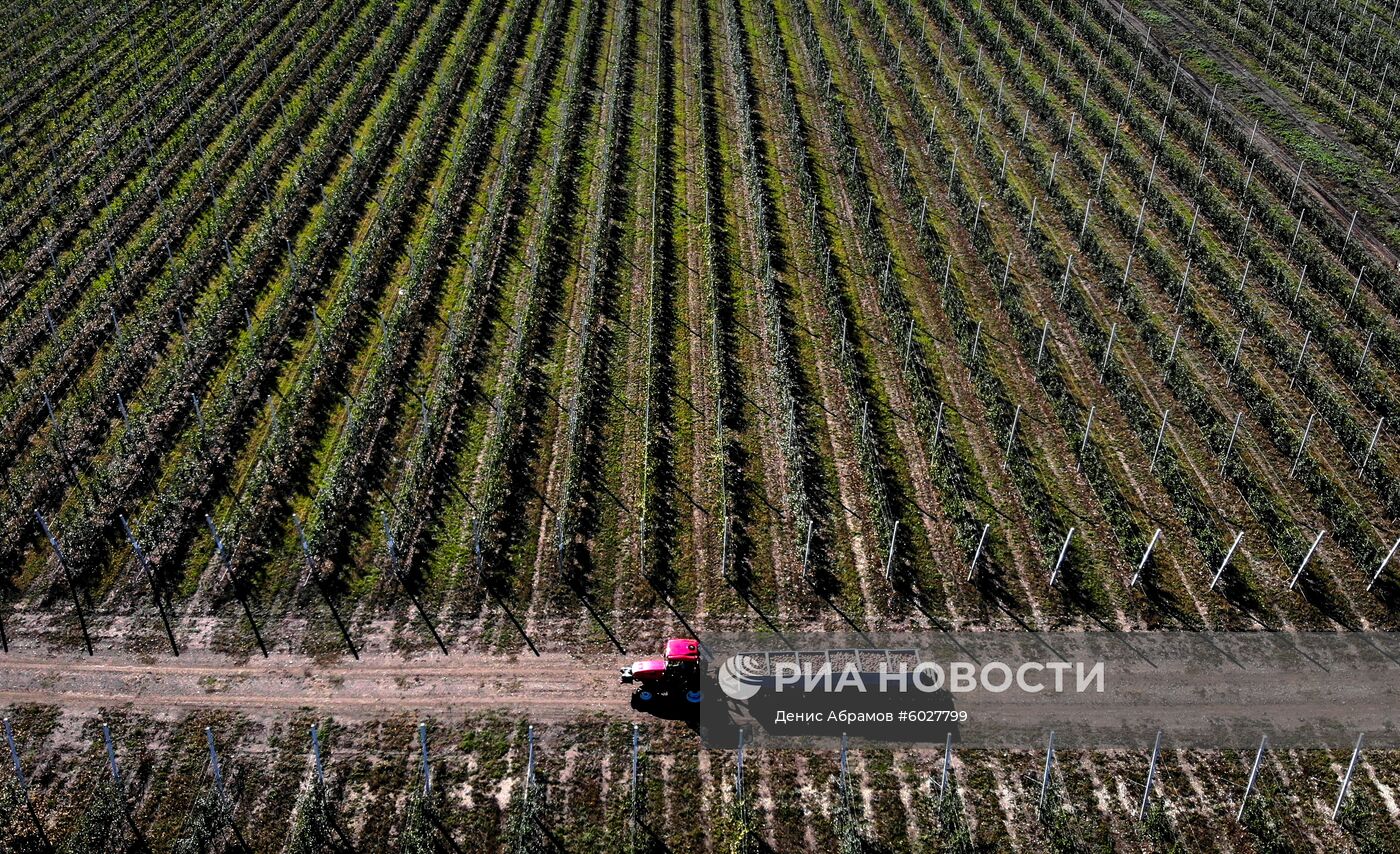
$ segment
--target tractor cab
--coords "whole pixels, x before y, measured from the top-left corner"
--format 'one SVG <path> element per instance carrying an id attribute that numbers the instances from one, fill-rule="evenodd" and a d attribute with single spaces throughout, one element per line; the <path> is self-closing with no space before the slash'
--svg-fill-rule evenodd
<path id="1" fill-rule="evenodd" d="M 664 655 L 667 662 L 682 662 L 699 663 L 699 645 L 697 641 L 692 639 L 672 639 L 667 641 Z"/>

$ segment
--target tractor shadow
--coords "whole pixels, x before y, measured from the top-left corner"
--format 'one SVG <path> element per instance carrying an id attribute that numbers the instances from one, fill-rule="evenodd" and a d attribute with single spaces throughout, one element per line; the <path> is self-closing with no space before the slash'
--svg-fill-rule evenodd
<path id="1" fill-rule="evenodd" d="M 639 699 L 638 694 L 634 693 L 630 700 L 630 706 L 634 711 L 654 717 L 658 719 L 685 723 L 689 729 L 698 734 L 699 730 L 700 704 L 689 702 L 682 696 L 660 696 L 648 702 L 644 702 Z"/>

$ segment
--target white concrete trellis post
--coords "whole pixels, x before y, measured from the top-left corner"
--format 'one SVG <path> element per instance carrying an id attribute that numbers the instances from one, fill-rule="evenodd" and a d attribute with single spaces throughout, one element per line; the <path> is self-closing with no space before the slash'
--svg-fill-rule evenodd
<path id="1" fill-rule="evenodd" d="M 1293 389 L 1297 376 L 1301 369 L 1305 358 L 1308 346 L 1310 342 L 1311 331 L 1310 329 L 1305 332 L 1305 336 L 1295 367 L 1290 375 L 1289 389 Z"/>
<path id="2" fill-rule="evenodd" d="M 1241 541 L 1244 535 L 1244 531 L 1239 531 L 1227 552 L 1214 576 L 1210 585 L 1210 589 L 1214 590 L 1226 567 Z"/>
<path id="3" fill-rule="evenodd" d="M 1053 587 L 1060 571 L 1061 566 L 1066 556 L 1067 551 L 1076 528 L 1071 526 L 1067 534 L 1060 550 L 1049 580 L 1049 586 Z"/>
<path id="4" fill-rule="evenodd" d="M 1359 733 L 1350 761 L 1341 784 L 1340 790 L 1331 815 L 1332 820 L 1336 820 L 1338 816 L 1344 799 L 1346 795 L 1356 766 L 1358 761 L 1364 738 L 1364 733 Z"/>
<path id="5" fill-rule="evenodd" d="M 1326 531 L 1320 529 L 1312 544 L 1300 563 L 1290 582 L 1289 589 L 1294 589 L 1308 563 L 1312 557 Z"/>
<path id="6" fill-rule="evenodd" d="M 1233 354 L 1229 365 L 1227 369 L 1227 374 L 1235 369 L 1238 365 L 1246 330 L 1241 328 Z M 1227 376 L 1226 383 L 1227 387 L 1232 383 L 1232 377 Z"/>
<path id="7" fill-rule="evenodd" d="M 722 530 L 721 555 L 721 571 L 722 577 L 728 579 L 728 548 L 730 528 L 730 521 L 726 513 L 723 521 Z"/>
<path id="8" fill-rule="evenodd" d="M 121 777 L 108 724 L 104 721 L 101 726 L 104 743 L 109 769 L 115 786 L 120 792 L 121 786 Z"/>
<path id="9" fill-rule="evenodd" d="M 1116 334 L 1116 322 L 1111 324 L 1110 332 L 1101 364 L 1100 381 L 1102 383 L 1106 375 L 1106 371 L 1109 363 Z"/>
<path id="10" fill-rule="evenodd" d="M 736 799 L 742 799 L 743 789 L 744 736 L 743 728 L 740 728 L 738 734 L 738 742 L 736 760 L 735 783 L 735 789 Z M 842 755 L 843 761 L 843 783 L 844 781 L 844 733 L 843 736 L 843 751 Z"/>
<path id="11" fill-rule="evenodd" d="M 210 764 L 217 794 L 222 799 L 225 795 L 224 783 L 221 766 L 211 727 L 205 727 L 205 731 L 210 759 Z"/>
<path id="12" fill-rule="evenodd" d="M 895 549 L 900 520 L 896 520 L 892 529 L 885 568 L 885 576 L 888 581 L 892 578 L 893 561 L 895 554 Z"/>
<path id="13" fill-rule="evenodd" d="M 313 757 L 314 770 L 318 784 L 324 784 L 324 770 L 319 738 L 318 725 L 312 724 L 310 728 L 310 735 Z"/>
<path id="14" fill-rule="evenodd" d="M 989 528 L 989 523 L 984 525 L 977 544 L 972 561 L 971 561 L 967 579 L 969 582 L 973 579 L 976 569 L 978 561 L 982 552 Z"/>
<path id="15" fill-rule="evenodd" d="M 950 770 L 952 748 L 951 739 L 951 731 L 945 735 L 945 749 L 943 757 L 942 770 L 939 791 L 939 798 L 941 802 L 945 794 Z"/>
<path id="16" fill-rule="evenodd" d="M 17 746 L 14 737 L 10 719 L 8 717 L 3 719 L 3 727 L 9 750 L 13 770 L 19 783 L 21 789 L 28 798 L 28 782 L 23 771 Z"/>
<path id="17" fill-rule="evenodd" d="M 428 796 L 431 792 L 431 769 L 426 722 L 419 722 L 419 734 L 421 753 L 421 770 L 423 782 L 423 794 Z"/>
<path id="18" fill-rule="evenodd" d="M 1363 473 L 1376 444 L 1384 421 L 1384 416 L 1381 416 L 1378 420 L 1375 430 L 1358 469 L 1358 477 Z"/>
<path id="19" fill-rule="evenodd" d="M 1305 427 L 1298 451 L 1290 471 L 1290 479 L 1294 476 L 1301 462 L 1310 433 L 1310 430 L 1316 414 L 1314 410 L 1310 415 Z"/>
<path id="20" fill-rule="evenodd" d="M 809 562 L 814 520 L 809 517 L 808 521 L 803 553 L 802 572 L 805 576 L 809 568 Z"/>
<path id="21" fill-rule="evenodd" d="M 206 428 L 202 413 L 202 409 L 197 398 L 191 393 L 189 396 L 195 413 L 201 436 L 202 438 Z"/>
<path id="22" fill-rule="evenodd" d="M 1170 409 L 1163 411 L 1162 419 L 1160 425 L 1149 468 L 1149 472 L 1155 471 L 1155 465 L 1157 461 L 1162 444 L 1165 428 L 1167 425 Z"/>
<path id="23" fill-rule="evenodd" d="M 847 733 L 843 731 L 841 737 L 839 756 L 839 764 L 840 786 L 843 792 L 847 790 L 848 782 L 847 745 Z"/>
<path id="24" fill-rule="evenodd" d="M 1181 332 L 1184 324 L 1178 324 L 1175 331 L 1173 341 L 1165 365 L 1170 366 L 1174 360 L 1175 353 L 1178 347 Z"/>
<path id="25" fill-rule="evenodd" d="M 1289 247 L 1290 254 L 1296 245 L 1296 242 L 1301 230 L 1301 226 L 1307 208 L 1302 208 L 1299 211 L 1295 224 L 1295 229 L 1292 236 Z"/>
<path id="26" fill-rule="evenodd" d="M 1019 415 L 1022 407 L 1018 404 L 1014 412 L 1012 424 L 1008 436 L 1002 469 L 1005 469 L 1009 464 L 1009 458 L 1014 441 L 1019 421 Z"/>
<path id="27" fill-rule="evenodd" d="M 1146 548 L 1134 574 L 1130 580 L 1129 585 L 1130 588 L 1134 587 L 1139 580 L 1144 569 L 1149 559 L 1153 549 L 1158 541 L 1162 532 L 1160 528 L 1156 528 L 1152 537 Z"/>
<path id="28" fill-rule="evenodd" d="M 1052 729 L 1049 736 L 1040 792 L 1039 796 L 1038 807 L 1043 810 L 1048 789 L 1053 762 L 1054 754 L 1054 732 Z"/>
<path id="29" fill-rule="evenodd" d="M 1400 547 L 1400 539 L 1397 539 L 1386 556 L 1380 563 L 1373 575 L 1368 584 L 1367 591 L 1369 592 L 1380 577 L 1387 565 Z"/>
<path id="30" fill-rule="evenodd" d="M 527 729 L 527 765 L 525 778 L 526 784 L 526 797 L 528 797 L 529 790 L 534 787 L 535 775 L 535 739 L 532 724 Z"/>
<path id="31" fill-rule="evenodd" d="M 209 514 L 205 514 L 206 524 L 211 534 L 217 555 L 221 558 L 221 562 L 224 568 L 225 574 L 225 578 L 232 583 L 233 579 L 233 570 L 231 561 L 225 549 L 224 544 L 217 528 Z"/>
<path id="32" fill-rule="evenodd" d="M 1147 774 L 1142 801 L 1139 809 L 1138 820 L 1144 820 L 1147 811 L 1155 773 L 1155 769 L 1159 756 L 1162 737 L 1162 731 L 1158 729 L 1156 736 Z"/>
<path id="33" fill-rule="evenodd" d="M 1245 789 L 1237 815 L 1237 822 L 1241 821 L 1250 795 L 1255 784 L 1265 750 L 1268 742 L 1267 735 L 1262 737 Z"/>
<path id="34" fill-rule="evenodd" d="M 1078 456 L 1082 458 L 1087 446 L 1095 410 L 1095 406 L 1091 405 L 1086 420 L 1080 446 L 1079 447 Z M 1080 464 L 1077 459 L 1075 470 L 1079 470 Z"/>
<path id="35" fill-rule="evenodd" d="M 1350 310 L 1359 291 L 1359 288 L 1366 268 L 1362 267 L 1357 274 L 1353 289 L 1347 303 L 1347 309 Z"/>
<path id="36" fill-rule="evenodd" d="M 638 724 L 633 723 L 632 728 L 631 776 L 631 800 L 634 811 L 637 799 L 638 781 L 638 767 L 639 737 Z"/>
<path id="37" fill-rule="evenodd" d="M 1219 471 L 1223 478 L 1227 466 L 1230 454 L 1238 432 L 1242 415 L 1242 409 L 1237 414 L 1226 449 L 1222 457 Z"/>

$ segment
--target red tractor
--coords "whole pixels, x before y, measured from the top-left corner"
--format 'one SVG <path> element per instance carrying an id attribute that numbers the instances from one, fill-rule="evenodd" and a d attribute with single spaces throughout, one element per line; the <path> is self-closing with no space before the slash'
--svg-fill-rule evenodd
<path id="1" fill-rule="evenodd" d="M 665 645 L 663 659 L 635 661 L 631 666 L 620 668 L 620 684 L 636 684 L 631 700 L 632 707 L 640 711 L 656 712 L 662 706 L 694 708 L 702 699 L 700 684 L 700 646 L 695 639 L 669 639 Z"/>

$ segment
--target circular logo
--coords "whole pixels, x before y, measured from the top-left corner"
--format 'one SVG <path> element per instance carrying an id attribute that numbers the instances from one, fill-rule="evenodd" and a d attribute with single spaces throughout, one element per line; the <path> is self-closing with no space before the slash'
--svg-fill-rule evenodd
<path id="1" fill-rule="evenodd" d="M 763 666 L 759 661 L 745 656 L 735 655 L 726 659 L 719 669 L 717 680 L 722 691 L 729 697 L 736 700 L 748 700 L 756 694 L 762 685 Z"/>

